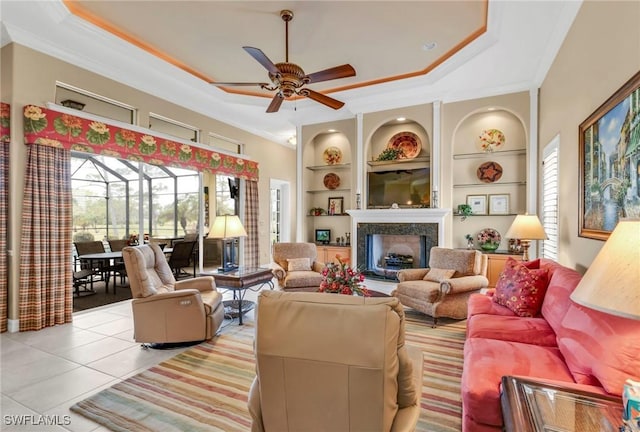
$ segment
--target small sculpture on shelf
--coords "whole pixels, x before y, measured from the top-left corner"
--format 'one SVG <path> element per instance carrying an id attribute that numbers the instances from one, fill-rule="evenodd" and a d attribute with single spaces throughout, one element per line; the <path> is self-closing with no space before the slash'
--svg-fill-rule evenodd
<path id="1" fill-rule="evenodd" d="M 351 235 L 348 231 L 345 235 L 346 237 L 346 246 L 350 246 L 351 244 Z"/>
<path id="2" fill-rule="evenodd" d="M 474 249 L 474 240 L 472 235 L 467 233 L 465 237 L 467 241 L 467 249 Z"/>

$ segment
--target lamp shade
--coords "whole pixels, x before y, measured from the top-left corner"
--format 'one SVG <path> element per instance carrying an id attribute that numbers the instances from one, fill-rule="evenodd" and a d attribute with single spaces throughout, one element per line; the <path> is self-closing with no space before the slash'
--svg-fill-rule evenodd
<path id="1" fill-rule="evenodd" d="M 208 238 L 221 238 L 246 237 L 247 234 L 238 216 L 234 215 L 225 215 L 223 216 L 217 216 L 208 234 Z"/>
<path id="2" fill-rule="evenodd" d="M 586 307 L 610 314 L 633 319 L 640 319 L 640 219 L 620 220 L 614 230 L 586 272 L 578 285 L 570 297 L 573 301 Z"/>
<path id="3" fill-rule="evenodd" d="M 529 240 L 543 240 L 548 238 L 541 223 L 537 216 L 538 215 L 530 215 L 526 214 L 524 215 L 517 215 L 509 229 L 505 235 L 506 238 Z"/>

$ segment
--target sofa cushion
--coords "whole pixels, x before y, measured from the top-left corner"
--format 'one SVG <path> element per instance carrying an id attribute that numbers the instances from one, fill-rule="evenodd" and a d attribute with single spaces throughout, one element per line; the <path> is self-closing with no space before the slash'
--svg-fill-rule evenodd
<path id="1" fill-rule="evenodd" d="M 452 269 L 448 269 L 430 268 L 428 272 L 424 277 L 423 280 L 427 281 L 438 282 L 442 282 L 443 280 L 451 278 L 455 274 L 456 270 Z"/>
<path id="2" fill-rule="evenodd" d="M 433 282 L 422 280 L 417 281 L 407 281 L 398 284 L 392 295 L 398 293 L 422 302 L 434 303 L 441 297 L 440 284 L 437 282 Z"/>
<path id="3" fill-rule="evenodd" d="M 470 296 L 468 302 L 468 317 L 480 314 L 498 315 L 505 316 L 515 316 L 515 314 L 512 310 L 493 301 L 493 295 L 495 294 L 495 290 L 490 290 L 485 294 L 475 293 Z"/>
<path id="4" fill-rule="evenodd" d="M 287 271 L 291 272 L 292 271 L 311 271 L 311 260 L 307 257 L 302 258 L 291 258 L 287 259 Z"/>
<path id="5" fill-rule="evenodd" d="M 572 376 L 564 362 L 560 351 L 556 348 L 490 339 L 474 338 L 468 338 L 464 346 L 464 366 L 461 387 L 462 397 L 465 415 L 470 416 L 475 422 L 500 427 L 503 423 L 500 401 L 500 387 L 501 377 L 507 375 L 517 375 L 568 382 L 573 382 Z"/>
<path id="6" fill-rule="evenodd" d="M 485 338 L 524 343 L 545 346 L 556 347 L 556 335 L 545 320 L 541 317 L 497 316 L 484 314 L 471 316 L 467 322 L 467 338 Z"/>
<path id="7" fill-rule="evenodd" d="M 541 314 L 549 324 L 556 334 L 558 334 L 562 322 L 572 302 L 569 297 L 581 279 L 581 275 L 574 270 L 563 266 L 550 260 L 541 259 L 541 268 L 547 268 L 549 276 L 549 282 L 542 306 L 541 310 Z"/>
<path id="8" fill-rule="evenodd" d="M 284 280 L 283 286 L 286 288 L 292 288 L 309 287 L 316 286 L 319 288 L 322 281 L 322 275 L 319 273 L 311 271 L 297 271 L 288 273 Z"/>
<path id="9" fill-rule="evenodd" d="M 538 315 L 544 298 L 548 282 L 546 269 L 529 269 L 514 259 L 508 258 L 496 286 L 495 294 L 492 299 L 499 304 L 507 307 L 520 317 L 532 317 Z"/>
<path id="10" fill-rule="evenodd" d="M 557 334 L 559 348 L 576 382 L 584 384 L 596 385 L 600 384 L 609 393 L 620 395 L 622 391 L 624 381 L 628 378 L 635 379 L 640 379 L 640 344 L 638 343 L 640 331 L 640 321 L 614 316 L 577 305 L 572 303 Z"/>

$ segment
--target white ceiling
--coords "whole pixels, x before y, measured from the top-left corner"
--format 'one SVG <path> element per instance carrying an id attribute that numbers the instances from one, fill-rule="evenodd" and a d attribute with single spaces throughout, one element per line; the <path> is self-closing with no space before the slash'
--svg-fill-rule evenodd
<path id="1" fill-rule="evenodd" d="M 3 0 L 0 4 L 3 45 L 12 41 L 24 45 L 285 145 L 289 137 L 295 134 L 296 126 L 352 117 L 357 114 L 438 101 L 448 102 L 532 89 L 540 85 L 580 6 L 580 1 L 500 1 L 492 0 L 487 4 L 482 0 L 454 1 L 285 1 L 109 1 L 83 0 L 72 3 L 126 34 L 121 38 L 71 13 L 61 0 L 37 1 Z M 285 60 L 285 26 L 279 15 L 281 9 L 292 9 L 295 18 L 289 24 L 289 61 L 301 66 L 309 73 L 350 62 L 357 72 L 356 77 L 308 85 L 312 89 L 323 92 L 347 104 L 336 111 L 307 99 L 285 101 L 278 113 L 264 113 L 273 93 L 259 95 L 259 88 L 235 87 L 235 91 L 251 91 L 253 95 L 235 93 L 210 85 L 207 81 L 268 82 L 266 70 L 241 48 L 246 45 L 259 48 L 275 63 Z M 154 48 L 171 59 L 166 61 L 125 39 Z M 436 48 L 426 51 L 422 46 L 436 41 Z M 401 79 L 404 74 L 417 75 Z"/>

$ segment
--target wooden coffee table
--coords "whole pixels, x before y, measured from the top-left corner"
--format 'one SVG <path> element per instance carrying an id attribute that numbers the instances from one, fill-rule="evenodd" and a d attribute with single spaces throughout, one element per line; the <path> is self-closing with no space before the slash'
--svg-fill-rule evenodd
<path id="1" fill-rule="evenodd" d="M 239 267 L 238 269 L 228 272 L 220 272 L 216 271 L 208 272 L 202 272 L 201 276 L 210 276 L 214 277 L 217 287 L 233 291 L 233 300 L 224 301 L 225 313 L 233 318 L 237 316 L 239 319 L 239 325 L 243 325 L 243 315 L 251 310 L 255 307 L 255 303 L 244 299 L 247 290 L 257 292 L 267 283 L 272 290 L 274 288 L 272 271 L 270 268 L 256 267 Z"/>

